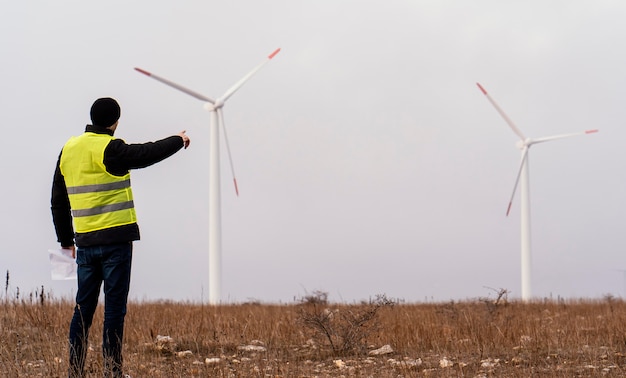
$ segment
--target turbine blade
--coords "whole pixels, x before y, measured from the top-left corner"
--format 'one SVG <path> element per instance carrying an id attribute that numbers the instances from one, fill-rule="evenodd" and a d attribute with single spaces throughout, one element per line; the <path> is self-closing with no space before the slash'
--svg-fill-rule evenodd
<path id="1" fill-rule="evenodd" d="M 224 119 L 222 108 L 218 108 L 217 111 L 218 117 L 218 121 L 221 125 L 224 137 L 227 152 L 229 161 L 235 189 L 236 195 L 239 196 L 239 194 L 237 182 L 231 153 L 228 140 Z"/>
<path id="2" fill-rule="evenodd" d="M 485 89 L 478 83 L 476 83 L 479 88 L 495 108 L 501 116 L 511 128 L 522 140 L 526 140 L 526 138 L 522 132 L 504 112 L 499 106 L 491 97 Z"/>
<path id="3" fill-rule="evenodd" d="M 258 65 L 251 71 L 230 88 L 226 91 L 224 95 L 220 98 L 221 102 L 225 102 L 246 82 L 257 72 L 266 64 L 276 55 L 280 52 L 280 48 L 278 48 L 269 55 Z"/>
<path id="4" fill-rule="evenodd" d="M 567 138 L 570 137 L 591 134 L 596 133 L 600 130 L 595 129 L 593 130 L 589 130 L 578 132 L 573 133 L 563 134 L 552 136 L 533 139 L 531 140 L 531 144 L 540 143 L 550 141 Z"/>
<path id="5" fill-rule="evenodd" d="M 507 216 L 509 215 L 514 197 L 517 189 L 523 168 L 525 163 L 526 163 L 528 152 L 529 147 L 525 145 L 522 151 L 522 156 L 519 169 L 517 175 L 512 193 L 510 199 L 507 210 L 506 215 Z"/>
<path id="6" fill-rule="evenodd" d="M 215 104 L 214 100 L 191 90 L 171 81 L 161 77 L 139 68 L 135 68 L 135 70 L 143 74 L 174 88 L 200 100 L 211 103 L 211 104 Z"/>

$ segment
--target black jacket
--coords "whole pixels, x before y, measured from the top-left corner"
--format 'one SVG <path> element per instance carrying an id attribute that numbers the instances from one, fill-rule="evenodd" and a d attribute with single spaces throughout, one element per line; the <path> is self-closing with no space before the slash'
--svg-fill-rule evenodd
<path id="1" fill-rule="evenodd" d="M 86 246 L 101 245 L 140 240 L 139 229 L 137 223 L 85 233 L 74 233 L 73 229 L 70 205 L 65 182 L 60 170 L 61 153 L 58 158 L 54 175 L 51 198 L 51 210 L 58 241 L 62 247 L 68 247 L 75 244 L 82 247 Z M 147 167 L 171 156 L 183 147 L 183 141 L 180 136 L 176 135 L 158 141 L 139 144 L 126 144 L 122 139 L 114 139 L 107 146 L 104 153 L 104 165 L 109 173 L 118 176 L 126 175 L 129 170 Z M 111 130 L 99 128 L 88 124 L 84 132 L 114 135 Z"/>

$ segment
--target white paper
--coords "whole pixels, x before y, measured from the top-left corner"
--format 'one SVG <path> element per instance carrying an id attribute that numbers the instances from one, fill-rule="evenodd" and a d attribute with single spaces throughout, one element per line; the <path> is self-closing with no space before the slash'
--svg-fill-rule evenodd
<path id="1" fill-rule="evenodd" d="M 72 256 L 72 251 L 69 249 L 58 249 L 54 250 L 48 250 L 51 264 L 51 276 L 52 280 L 68 280 L 77 279 L 77 265 L 75 260 Z"/>

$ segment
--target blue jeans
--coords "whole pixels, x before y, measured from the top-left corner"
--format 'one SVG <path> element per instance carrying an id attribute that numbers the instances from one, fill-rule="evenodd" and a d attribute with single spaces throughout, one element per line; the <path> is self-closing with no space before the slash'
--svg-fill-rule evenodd
<path id="1" fill-rule="evenodd" d="M 103 281 L 105 300 L 102 351 L 104 359 L 104 371 L 105 377 L 122 377 L 122 345 L 124 324 L 130 280 L 132 255 L 132 242 L 116 244 L 84 247 L 78 247 L 76 254 L 78 285 L 75 308 L 69 331 L 70 354 L 69 361 L 70 365 L 69 372 L 69 377 L 83 377 L 88 341 L 89 331 L 97 305 L 101 286 Z"/>

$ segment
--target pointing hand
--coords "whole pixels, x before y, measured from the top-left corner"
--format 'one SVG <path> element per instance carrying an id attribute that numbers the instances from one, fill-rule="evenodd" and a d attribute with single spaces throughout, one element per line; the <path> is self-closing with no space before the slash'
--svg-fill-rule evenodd
<path id="1" fill-rule="evenodd" d="M 184 147 L 185 149 L 189 146 L 190 142 L 190 138 L 185 134 L 186 132 L 186 130 L 183 130 L 177 135 L 180 136 L 183 140 Z"/>

